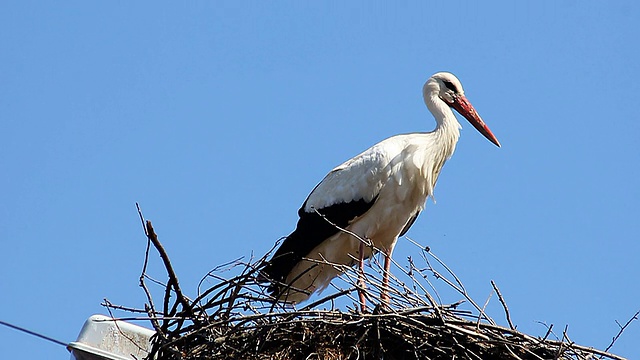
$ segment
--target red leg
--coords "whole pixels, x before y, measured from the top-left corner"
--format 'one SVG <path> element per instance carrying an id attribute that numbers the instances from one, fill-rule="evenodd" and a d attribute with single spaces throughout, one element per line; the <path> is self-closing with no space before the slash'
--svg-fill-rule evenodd
<path id="1" fill-rule="evenodd" d="M 364 242 L 360 241 L 359 250 L 359 274 L 358 281 L 359 289 L 358 289 L 361 311 L 365 313 L 366 307 L 365 289 L 366 287 L 364 273 Z"/>
<path id="2" fill-rule="evenodd" d="M 382 304 L 389 306 L 390 298 L 388 294 L 389 284 L 389 279 L 391 260 L 391 254 L 392 250 L 386 250 L 383 252 L 384 260 L 384 269 L 382 282 L 381 299 Z"/>

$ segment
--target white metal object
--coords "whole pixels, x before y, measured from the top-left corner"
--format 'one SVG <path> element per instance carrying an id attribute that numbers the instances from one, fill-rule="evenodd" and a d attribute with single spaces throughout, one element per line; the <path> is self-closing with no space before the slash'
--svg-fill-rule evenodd
<path id="1" fill-rule="evenodd" d="M 136 325 L 123 321 L 118 321 L 106 316 L 100 315 L 93 315 L 87 319 L 76 341 L 68 344 L 67 348 L 71 353 L 71 360 L 127 360 L 142 359 L 146 357 L 150 350 L 150 337 L 156 333 L 153 330 Z"/>

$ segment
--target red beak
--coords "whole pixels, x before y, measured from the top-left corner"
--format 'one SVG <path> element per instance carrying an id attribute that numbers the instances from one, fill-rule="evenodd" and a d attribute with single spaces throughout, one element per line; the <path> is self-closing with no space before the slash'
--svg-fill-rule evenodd
<path id="1" fill-rule="evenodd" d="M 460 95 L 455 98 L 453 102 L 449 104 L 451 106 L 470 122 L 478 131 L 490 141 L 497 146 L 501 147 L 499 142 L 471 104 L 464 95 Z"/>

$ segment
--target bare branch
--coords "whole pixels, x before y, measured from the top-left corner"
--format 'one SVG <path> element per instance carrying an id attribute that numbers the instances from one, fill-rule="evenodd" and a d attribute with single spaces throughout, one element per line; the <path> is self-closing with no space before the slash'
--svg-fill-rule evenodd
<path id="1" fill-rule="evenodd" d="M 639 309 L 622 327 L 616 320 L 616 322 L 620 328 L 619 332 L 614 336 L 611 342 L 604 351 L 606 352 L 610 350 L 614 345 L 615 343 L 620 337 L 624 331 L 634 320 L 638 320 L 638 316 L 640 315 L 640 311 Z"/>
<path id="2" fill-rule="evenodd" d="M 140 282 L 149 302 L 143 310 L 111 304 L 106 298 L 103 304 L 111 311 L 145 312 L 147 316 L 119 318 L 122 320 L 150 320 L 159 336 L 154 339 L 150 358 L 191 360 L 200 358 L 217 359 L 237 358 L 248 359 L 295 359 L 416 358 L 475 360 L 489 358 L 536 360 L 546 359 L 585 360 L 600 356 L 615 360 L 623 360 L 618 356 L 573 343 L 569 338 L 566 327 L 560 340 L 548 340 L 553 326 L 546 327 L 546 334 L 541 338 L 519 332 L 513 324 L 506 302 L 496 284 L 491 280 L 493 290 L 481 308 L 469 295 L 463 283 L 449 267 L 427 247 L 408 239 L 421 249 L 421 258 L 408 257 L 406 265 L 393 261 L 394 271 L 388 274 L 389 286 L 383 290 L 382 279 L 384 269 L 377 256 L 372 256 L 362 270 L 347 265 L 331 263 L 325 259 L 304 259 L 317 266 L 332 267 L 339 275 L 326 295 L 313 297 L 309 304 L 298 308 L 293 304 L 280 303 L 267 291 L 260 273 L 275 247 L 261 258 L 240 258 L 213 268 L 199 281 L 196 299 L 191 300 L 183 293 L 172 265 L 150 222 L 145 220 L 139 212 L 148 240 Z M 151 244 L 158 252 L 169 279 L 165 285 L 149 277 L 147 269 Z M 494 291 L 497 295 L 506 314 L 509 327 L 498 326 L 485 312 Z M 154 310 L 150 291 L 145 284 L 145 280 L 152 280 L 152 285 L 161 287 L 164 294 L 163 312 Z M 446 286 L 462 298 L 451 304 L 444 304 L 433 283 Z M 364 312 L 351 305 L 359 302 L 355 295 L 359 290 L 373 307 Z M 639 311 L 620 330 L 612 342 L 617 340 L 628 325 L 639 316 Z M 383 291 L 389 296 L 388 307 L 382 305 L 380 298 Z M 364 242 L 368 241 L 345 229 L 340 229 Z M 204 290 L 205 279 L 210 280 L 212 285 Z M 429 279 L 432 275 L 441 281 L 432 283 Z M 380 251 L 368 243 L 373 254 Z M 360 279 L 364 279 L 367 288 L 362 287 Z M 462 303 L 471 305 L 459 309 Z M 340 311 L 341 306 L 351 310 Z"/>
<path id="3" fill-rule="evenodd" d="M 515 330 L 516 328 L 513 324 L 511 320 L 510 313 L 506 303 L 499 289 L 496 284 L 493 280 L 491 280 L 491 284 L 495 291 L 499 299 L 499 300 L 503 307 L 505 312 L 507 321 L 511 329 Z"/>

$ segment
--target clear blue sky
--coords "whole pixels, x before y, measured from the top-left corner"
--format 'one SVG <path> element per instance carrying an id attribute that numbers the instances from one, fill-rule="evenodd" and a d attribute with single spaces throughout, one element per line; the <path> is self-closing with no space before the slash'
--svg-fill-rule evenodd
<path id="1" fill-rule="evenodd" d="M 432 130 L 435 122 L 420 99 L 423 82 L 436 71 L 451 71 L 461 79 L 467 95 L 504 146 L 498 150 L 465 122 L 457 151 L 445 167 L 436 190 L 437 204 L 430 203 L 408 235 L 430 247 L 460 275 L 473 297 L 482 303 L 491 291 L 491 278 L 500 286 L 519 330 L 544 336 L 543 321 L 560 331 L 567 324 L 572 341 L 604 349 L 618 330 L 615 320 L 624 322 L 640 308 L 640 206 L 640 123 L 637 109 L 640 92 L 638 1 L 575 1 L 403 2 L 394 6 L 375 2 L 278 3 L 198 2 L 183 3 L 5 2 L 0 3 L 0 249 L 0 318 L 65 341 L 73 341 L 88 315 L 105 312 L 99 304 L 105 297 L 117 304 L 142 307 L 146 298 L 137 284 L 146 244 L 134 205 L 138 201 L 168 250 L 186 292 L 193 295 L 199 278 L 216 265 L 250 253 L 261 255 L 295 227 L 296 212 L 310 190 L 330 169 L 380 140 L 398 133 Z M 67 359 L 63 348 L 0 326 L 0 358 Z M 630 358 L 639 358 L 640 323 L 633 324 L 612 350 Z M 416 250 L 401 239 L 394 257 L 401 261 Z M 489 313 L 503 324 L 501 309 L 494 296 Z"/>

